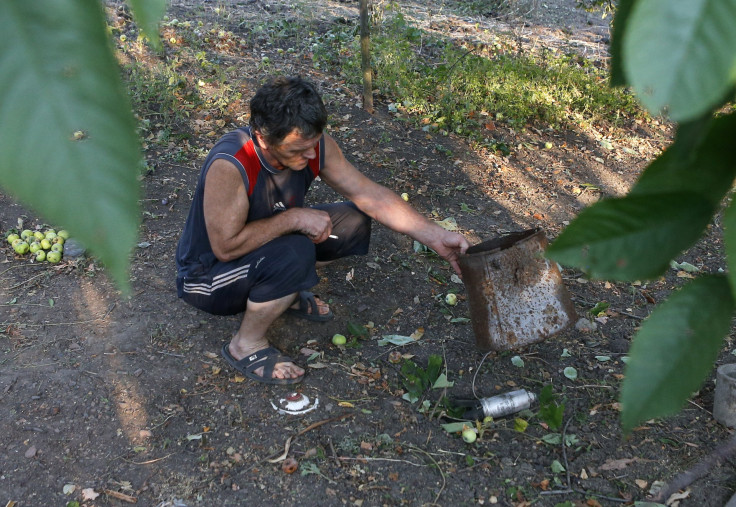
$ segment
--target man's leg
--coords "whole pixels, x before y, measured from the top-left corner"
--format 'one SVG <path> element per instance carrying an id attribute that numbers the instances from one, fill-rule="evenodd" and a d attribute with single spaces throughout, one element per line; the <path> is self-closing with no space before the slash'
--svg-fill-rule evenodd
<path id="1" fill-rule="evenodd" d="M 239 329 L 232 339 L 229 345 L 230 354 L 237 360 L 270 346 L 265 337 L 266 332 L 269 327 L 294 301 L 296 294 L 292 294 L 275 300 L 259 303 L 248 300 L 245 313 Z M 285 363 L 277 363 L 274 367 L 272 378 L 296 378 L 304 374 L 304 370 L 289 361 Z M 263 367 L 254 370 L 255 375 L 263 376 Z"/>

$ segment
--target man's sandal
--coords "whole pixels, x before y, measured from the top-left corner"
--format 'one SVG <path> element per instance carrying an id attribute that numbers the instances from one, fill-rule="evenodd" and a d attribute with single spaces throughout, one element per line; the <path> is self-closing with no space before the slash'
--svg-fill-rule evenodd
<path id="1" fill-rule="evenodd" d="M 303 380 L 304 375 L 293 378 L 279 378 L 273 377 L 274 368 L 277 363 L 290 362 L 294 362 L 292 358 L 283 355 L 280 351 L 273 347 L 268 347 L 260 350 L 240 360 L 235 359 L 229 351 L 229 342 L 223 346 L 221 353 L 230 366 L 250 379 L 267 384 L 285 385 L 298 383 Z M 254 371 L 263 366 L 263 375 L 257 375 Z"/>
<path id="2" fill-rule="evenodd" d="M 314 294 L 308 291 L 300 291 L 298 296 L 299 298 L 299 308 L 288 308 L 285 313 L 293 315 L 297 317 L 317 322 L 325 322 L 331 320 L 334 316 L 333 312 L 330 310 L 325 314 L 321 314 L 319 311 L 319 306 L 316 301 Z"/>

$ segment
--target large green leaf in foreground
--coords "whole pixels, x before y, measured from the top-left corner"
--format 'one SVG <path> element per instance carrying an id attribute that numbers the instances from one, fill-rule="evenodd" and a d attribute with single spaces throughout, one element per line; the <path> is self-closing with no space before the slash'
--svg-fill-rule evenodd
<path id="1" fill-rule="evenodd" d="M 666 416 L 677 412 L 691 394 L 696 391 L 712 368 L 724 338 L 730 327 L 733 304 L 729 283 L 724 276 L 705 276 L 691 282 L 682 289 L 672 294 L 667 301 L 660 305 L 644 323 L 634 338 L 621 394 L 622 410 L 621 420 L 624 431 L 628 432 L 637 424 L 650 418 Z"/>
<path id="2" fill-rule="evenodd" d="M 736 0 L 637 0 L 631 12 L 627 14 L 625 34 L 623 38 L 623 64 L 627 80 L 635 90 L 638 97 L 651 112 L 658 113 L 666 108 L 671 118 L 677 121 L 688 120 L 708 111 L 721 102 L 733 85 L 736 77 Z"/>
<path id="3" fill-rule="evenodd" d="M 159 49 L 161 46 L 158 28 L 158 24 L 164 13 L 166 8 L 166 2 L 163 0 L 128 0 L 131 6 L 137 23 L 155 48 Z"/>
<path id="4" fill-rule="evenodd" d="M 700 194 L 685 192 L 673 192 L 654 195 L 631 195 L 621 198 L 604 200 L 582 211 L 578 216 L 547 249 L 547 255 L 564 266 L 575 266 L 584 270 L 593 278 L 634 281 L 654 278 L 666 270 L 671 259 L 696 241 L 712 216 L 713 208 L 707 199 Z"/>
<path id="5" fill-rule="evenodd" d="M 716 119 L 704 118 L 680 125 L 674 144 L 649 165 L 626 197 L 602 201 L 583 211 L 548 248 L 549 256 L 564 265 L 575 266 L 588 272 L 592 277 L 622 280 L 650 279 L 660 275 L 667 268 L 670 260 L 698 240 L 732 183 L 736 172 L 736 150 L 733 143 L 733 132 L 736 127 L 736 114 L 729 114 Z"/>
<path id="6" fill-rule="evenodd" d="M 106 34 L 104 16 L 100 0 L 3 0 L 0 4 L 0 141 L 0 184 L 20 200 L 36 210 L 51 224 L 67 228 L 106 264 L 112 275 L 124 289 L 127 285 L 129 252 L 137 237 L 139 188 L 136 178 L 140 162 L 140 150 L 128 99 L 121 82 L 119 70 Z"/>

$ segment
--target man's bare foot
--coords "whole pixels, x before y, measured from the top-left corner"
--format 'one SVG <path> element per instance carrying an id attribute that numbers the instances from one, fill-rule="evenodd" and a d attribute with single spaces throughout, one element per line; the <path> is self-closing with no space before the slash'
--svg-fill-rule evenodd
<path id="1" fill-rule="evenodd" d="M 318 313 L 321 315 L 326 315 L 330 313 L 330 308 L 328 304 L 322 301 L 319 296 L 314 295 L 315 301 L 318 308 Z M 290 308 L 294 310 L 300 310 L 300 304 L 299 297 L 297 297 L 297 300 Z M 307 311 L 310 315 L 312 313 L 312 309 L 310 305 Z"/>
<path id="2" fill-rule="evenodd" d="M 328 305 L 317 296 L 308 291 L 302 291 L 297 294 L 296 302 L 286 310 L 286 313 L 308 320 L 320 322 L 326 322 L 334 317 Z"/>
<path id="3" fill-rule="evenodd" d="M 302 377 L 305 372 L 304 370 L 292 362 L 279 362 L 274 365 L 271 378 L 278 379 L 296 379 Z M 267 348 L 271 345 L 265 340 L 256 344 L 250 344 L 245 347 L 239 347 L 232 342 L 227 346 L 227 350 L 232 358 L 239 361 Z M 264 372 L 264 367 L 260 367 L 253 370 L 253 374 L 263 378 Z"/>

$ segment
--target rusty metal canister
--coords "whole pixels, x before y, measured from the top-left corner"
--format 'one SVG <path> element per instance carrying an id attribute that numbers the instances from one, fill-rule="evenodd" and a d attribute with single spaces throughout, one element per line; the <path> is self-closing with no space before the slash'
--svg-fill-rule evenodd
<path id="1" fill-rule="evenodd" d="M 548 240 L 541 229 L 530 229 L 480 243 L 471 247 L 458 260 L 468 295 L 472 324 L 477 346 L 481 351 L 514 349 L 545 339 L 562 331 L 575 320 L 575 311 L 556 263 L 543 257 Z"/>

